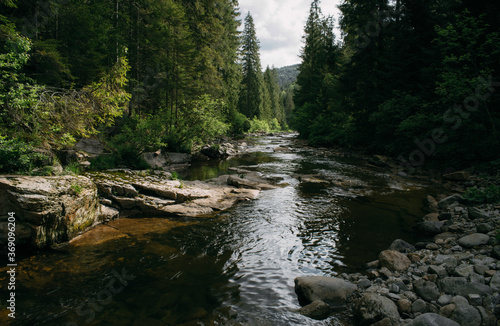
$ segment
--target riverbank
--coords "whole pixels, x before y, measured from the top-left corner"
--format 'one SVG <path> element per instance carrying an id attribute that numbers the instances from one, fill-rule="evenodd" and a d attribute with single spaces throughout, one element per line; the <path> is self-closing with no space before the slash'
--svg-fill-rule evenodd
<path id="1" fill-rule="evenodd" d="M 403 172 L 397 162 L 382 156 L 368 156 L 358 153 L 351 153 L 364 159 L 368 165 L 382 169 L 400 177 L 417 180 L 427 180 L 444 186 L 444 193 L 435 197 L 428 195 L 425 206 L 429 212 L 413 228 L 421 240 L 413 245 L 397 238 L 387 250 L 381 251 L 377 261 L 367 262 L 365 273 L 342 274 L 335 277 L 300 277 L 295 279 L 295 288 L 299 301 L 304 306 L 297 312 L 315 319 L 323 319 L 333 314 L 349 324 L 364 325 L 492 325 L 500 325 L 500 204 L 473 204 L 462 197 L 468 188 L 475 187 L 480 189 L 497 184 L 498 176 L 476 176 L 467 171 L 442 173 L 421 170 L 419 174 L 409 175 Z M 345 310 L 340 314 L 336 313 L 340 306 Z"/>

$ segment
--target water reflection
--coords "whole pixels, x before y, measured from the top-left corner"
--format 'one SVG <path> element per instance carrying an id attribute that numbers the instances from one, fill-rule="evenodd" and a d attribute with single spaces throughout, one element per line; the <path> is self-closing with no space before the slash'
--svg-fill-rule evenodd
<path id="1" fill-rule="evenodd" d="M 293 288 L 293 278 L 305 275 L 334 275 L 344 272 L 359 271 L 394 239 L 399 238 L 412 241 L 411 227 L 421 214 L 421 201 L 425 192 L 416 188 L 410 191 L 389 177 L 363 168 L 355 159 L 333 157 L 309 148 L 301 148 L 289 153 L 273 153 L 273 147 L 294 145 L 294 139 L 289 137 L 268 137 L 256 141 L 249 154 L 226 161 L 199 163 L 182 177 L 192 179 L 206 179 L 229 173 L 232 167 L 245 168 L 282 181 L 284 187 L 263 192 L 256 201 L 243 203 L 211 219 L 193 219 L 189 221 L 171 221 L 160 219 L 121 221 L 95 238 L 89 239 L 89 245 L 71 246 L 29 258 L 21 262 L 18 297 L 19 317 L 13 325 L 131 325 L 335 325 L 340 323 L 337 317 L 322 321 L 315 321 L 294 313 L 299 307 Z M 133 277 L 121 292 L 113 295 L 109 302 L 90 309 L 89 302 L 99 299 L 99 295 L 124 267 Z M 321 179 L 337 181 L 328 183 L 300 182 L 297 175 L 316 175 Z M 89 309 L 95 312 L 92 321 Z M 123 235 L 116 238 L 118 230 Z"/>

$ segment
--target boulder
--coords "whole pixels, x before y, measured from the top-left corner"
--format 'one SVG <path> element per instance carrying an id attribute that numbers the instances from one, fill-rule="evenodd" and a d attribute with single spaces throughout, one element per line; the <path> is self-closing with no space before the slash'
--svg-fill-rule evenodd
<path id="1" fill-rule="evenodd" d="M 322 276 L 310 276 L 306 277 L 298 277 L 294 280 L 295 284 L 295 291 L 298 296 L 299 302 L 304 305 L 311 303 L 316 300 L 320 300 L 330 305 L 331 307 L 342 306 L 346 305 L 347 299 L 357 288 L 356 284 L 338 278 Z"/>
<path id="2" fill-rule="evenodd" d="M 438 300 L 440 296 L 440 292 L 436 284 L 432 282 L 426 281 L 422 279 L 420 279 L 413 283 L 415 292 L 420 296 L 420 297 L 428 302 L 436 301 Z"/>
<path id="3" fill-rule="evenodd" d="M 381 266 L 386 268 L 392 271 L 404 272 L 408 269 L 411 264 L 411 262 L 407 256 L 397 251 L 391 250 L 384 250 L 379 255 L 379 261 Z"/>
<path id="4" fill-rule="evenodd" d="M 441 291 L 451 295 L 460 295 L 465 297 L 469 294 L 478 294 L 483 297 L 493 292 L 491 288 L 485 284 L 468 282 L 466 277 L 446 277 L 438 281 L 438 286 Z"/>
<path id="5" fill-rule="evenodd" d="M 445 209 L 452 205 L 453 203 L 458 202 L 461 200 L 461 196 L 457 194 L 453 195 L 452 195 L 443 199 L 438 202 L 438 207 L 441 209 Z"/>
<path id="6" fill-rule="evenodd" d="M 456 306 L 449 318 L 455 321 L 460 325 L 473 326 L 481 326 L 481 316 L 478 310 L 472 306 L 468 304 L 468 300 L 461 296 L 456 296 L 450 301 Z"/>
<path id="7" fill-rule="evenodd" d="M 320 300 L 316 300 L 311 303 L 299 309 L 297 312 L 303 315 L 314 319 L 321 320 L 327 318 L 330 313 L 330 306 L 324 302 Z"/>
<path id="8" fill-rule="evenodd" d="M 468 207 L 467 209 L 469 218 L 474 219 L 482 219 L 486 218 L 486 219 L 490 217 L 490 215 L 486 212 L 485 211 L 475 207 Z"/>
<path id="9" fill-rule="evenodd" d="M 392 300 L 374 293 L 367 293 L 357 302 L 354 313 L 359 325 L 371 325 L 387 318 L 389 319 L 391 325 L 399 325 L 400 316 L 396 304 Z"/>
<path id="10" fill-rule="evenodd" d="M 101 206 L 98 199 L 97 188 L 91 180 L 82 176 L 64 176 L 52 177 L 30 176 L 5 176 L 0 178 L 0 199 L 2 203 L 0 210 L 0 221 L 6 221 L 8 212 L 14 212 L 16 216 L 16 225 L 24 232 L 18 233 L 18 241 L 27 242 L 34 248 L 41 248 L 70 240 L 95 225 L 102 221 L 100 211 Z"/>
<path id="11" fill-rule="evenodd" d="M 487 244 L 490 238 L 488 235 L 480 233 L 475 233 L 463 237 L 459 239 L 458 240 L 458 244 L 462 246 L 462 247 L 471 248 L 476 246 L 483 245 Z"/>
<path id="12" fill-rule="evenodd" d="M 447 318 L 435 313 L 428 313 L 420 315 L 416 318 L 410 323 L 407 325 L 410 326 L 461 326 L 458 323 L 448 318 Z"/>
<path id="13" fill-rule="evenodd" d="M 409 243 L 405 241 L 400 239 L 395 239 L 389 247 L 388 250 L 392 250 L 397 251 L 403 253 L 408 253 L 413 252 L 417 249 L 414 246 Z"/>
<path id="14" fill-rule="evenodd" d="M 500 292 L 500 271 L 497 271 L 491 278 L 489 285 L 493 291 Z"/>
<path id="15" fill-rule="evenodd" d="M 445 223 L 441 221 L 439 222 L 426 221 L 422 221 L 424 222 L 417 223 L 413 228 L 414 229 L 416 233 L 423 235 L 436 235 L 442 233 L 442 228 L 444 224 Z"/>

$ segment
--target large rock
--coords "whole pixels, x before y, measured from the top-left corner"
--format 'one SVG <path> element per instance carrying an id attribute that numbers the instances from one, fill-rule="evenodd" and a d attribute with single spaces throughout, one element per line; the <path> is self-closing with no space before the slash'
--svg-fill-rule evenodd
<path id="1" fill-rule="evenodd" d="M 452 195 L 443 199 L 438 202 L 438 207 L 441 209 L 445 209 L 449 207 L 451 205 L 456 202 L 458 202 L 461 200 L 461 196 L 457 194 L 453 195 Z"/>
<path id="2" fill-rule="evenodd" d="M 478 283 L 474 283 L 467 281 L 467 278 L 463 277 L 446 277 L 438 281 L 438 286 L 441 291 L 451 295 L 460 295 L 465 297 L 470 294 L 478 294 L 483 297 L 487 295 L 492 293 L 493 291 L 490 287 L 484 284 Z"/>
<path id="3" fill-rule="evenodd" d="M 442 233 L 442 228 L 444 224 L 445 223 L 441 221 L 439 222 L 428 221 L 424 221 L 419 223 L 418 223 L 412 228 L 416 231 L 415 232 L 421 235 L 436 235 Z"/>
<path id="4" fill-rule="evenodd" d="M 444 174 L 443 177 L 444 179 L 454 181 L 465 181 L 471 176 L 469 172 L 467 171 L 457 171 L 452 173 Z"/>
<path id="5" fill-rule="evenodd" d="M 468 207 L 467 209 L 469 218 L 474 219 L 486 219 L 490 218 L 490 217 L 489 213 L 485 212 L 485 211 L 475 207 Z"/>
<path id="6" fill-rule="evenodd" d="M 396 304 L 392 300 L 374 293 L 367 293 L 357 302 L 355 309 L 355 317 L 359 324 L 363 326 L 366 325 L 370 325 L 381 321 L 387 318 L 390 320 L 390 325 L 399 325 L 400 316 Z"/>
<path id="7" fill-rule="evenodd" d="M 487 244 L 490 238 L 488 235 L 480 233 L 475 233 L 463 237 L 459 239 L 458 240 L 459 245 L 463 246 L 464 247 L 469 248 L 481 245 L 483 245 Z"/>
<path id="8" fill-rule="evenodd" d="M 489 284 L 492 289 L 497 292 L 500 292 L 500 271 L 497 271 L 492 277 Z"/>
<path id="9" fill-rule="evenodd" d="M 54 244 L 67 241 L 97 224 L 101 222 L 100 204 L 98 198 L 97 189 L 90 179 L 80 176 L 64 176 L 52 177 L 30 176 L 5 176 L 0 178 L 0 200 L 2 204 L 0 210 L 0 221 L 5 222 L 9 212 L 14 212 L 16 217 L 16 227 L 23 231 L 17 234 L 17 241 L 30 243 L 32 247 L 41 248 Z"/>
<path id="10" fill-rule="evenodd" d="M 388 249 L 388 250 L 392 250 L 397 251 L 403 253 L 408 253 L 413 252 L 417 249 L 414 246 L 407 242 L 401 239 L 397 239 L 395 240 L 394 240 Z"/>
<path id="11" fill-rule="evenodd" d="M 408 326 L 461 326 L 458 323 L 448 318 L 447 318 L 435 313 L 427 313 L 419 316 L 412 321 Z"/>
<path id="12" fill-rule="evenodd" d="M 397 251 L 393 250 L 384 250 L 379 255 L 379 261 L 381 266 L 393 271 L 405 272 L 411 264 L 411 262 L 407 256 Z"/>
<path id="13" fill-rule="evenodd" d="M 423 299 L 429 302 L 436 301 L 438 300 L 440 296 L 440 292 L 436 284 L 432 282 L 426 281 L 422 279 L 419 279 L 421 280 L 417 280 L 414 284 L 413 283 L 415 292 Z"/>
<path id="14" fill-rule="evenodd" d="M 306 305 L 316 300 L 320 300 L 328 304 L 333 307 L 345 305 L 349 296 L 357 289 L 356 285 L 350 282 L 338 278 L 322 276 L 310 276 L 306 277 L 298 277 L 294 280 L 295 284 L 295 291 L 298 296 L 300 304 Z"/>
<path id="15" fill-rule="evenodd" d="M 455 304 L 455 308 L 451 314 L 450 318 L 458 323 L 463 326 L 481 326 L 481 316 L 478 310 L 472 306 L 468 304 L 468 301 L 464 297 L 458 296 L 452 299 L 452 303 Z"/>

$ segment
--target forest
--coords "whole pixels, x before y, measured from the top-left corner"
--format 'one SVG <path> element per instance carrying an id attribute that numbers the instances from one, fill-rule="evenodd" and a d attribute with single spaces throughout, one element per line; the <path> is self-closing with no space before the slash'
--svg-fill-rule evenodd
<path id="1" fill-rule="evenodd" d="M 294 99 L 295 105 L 293 128 L 299 131 L 301 136 L 312 144 L 360 148 L 367 152 L 389 155 L 397 158 L 406 172 L 411 174 L 419 167 L 437 167 L 444 169 L 467 168 L 476 164 L 498 171 L 499 165 L 500 141 L 498 129 L 500 122 L 500 3 L 496 1 L 448 0 L 433 1 L 429 0 L 344 0 L 340 6 L 341 16 L 339 23 L 343 38 L 337 41 L 332 31 L 335 26 L 333 19 L 322 15 L 318 0 L 313 0 L 304 33 L 304 43 Z"/>
<path id="2" fill-rule="evenodd" d="M 23 0 L 0 0 L 0 159 L 2 172 L 30 170 L 35 166 L 47 164 L 58 150 L 70 147 L 81 137 L 97 137 L 115 151 L 114 155 L 96 163 L 95 167 L 108 168 L 122 164 L 139 168 L 143 166 L 140 156 L 145 151 L 163 149 L 188 152 L 224 135 L 236 135 L 251 131 L 278 131 L 287 128 L 281 91 L 277 83 L 275 70 L 268 68 L 263 72 L 259 56 L 259 44 L 250 12 L 245 16 L 243 34 L 238 31 L 241 21 L 236 0 L 118 0 L 96 1 L 66 0 L 39 1 Z"/>
<path id="3" fill-rule="evenodd" d="M 304 30 L 301 65 L 283 68 L 279 79 L 277 69 L 261 66 L 254 21 L 250 13 L 240 14 L 237 0 L 116 0 L 94 1 L 68 0 L 0 0 L 0 172 L 27 171 L 56 159 L 57 151 L 70 147 L 81 137 L 95 137 L 107 144 L 114 154 L 94 163 L 94 167 L 109 168 L 122 164 L 137 168 L 145 167 L 140 154 L 161 149 L 190 152 L 221 137 L 260 131 L 295 130 L 312 145 L 362 149 L 366 152 L 397 157 L 404 169 L 411 173 L 418 167 L 436 165 L 462 169 L 478 162 L 493 168 L 499 167 L 500 79 L 500 3 L 493 1 L 450 0 L 344 0 L 340 6 L 341 16 L 338 22 L 322 14 L 319 0 L 313 0 Z M 335 38 L 336 23 L 341 27 L 341 40 Z"/>

